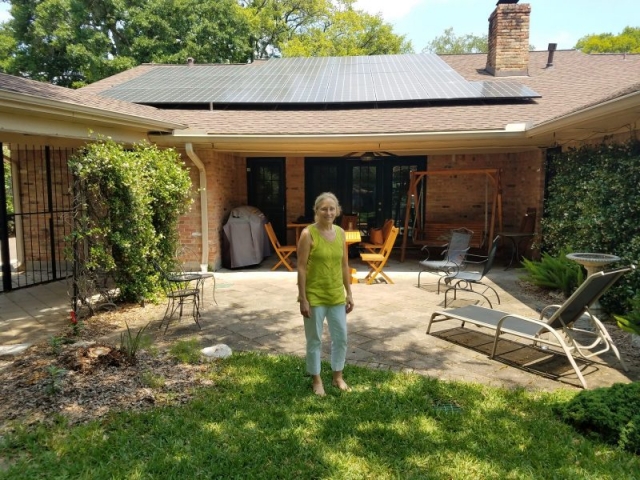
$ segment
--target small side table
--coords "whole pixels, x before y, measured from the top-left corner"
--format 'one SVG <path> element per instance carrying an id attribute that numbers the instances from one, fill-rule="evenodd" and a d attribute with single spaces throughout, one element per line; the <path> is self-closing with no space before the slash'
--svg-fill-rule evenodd
<path id="1" fill-rule="evenodd" d="M 501 237 L 509 240 L 511 244 L 511 255 L 509 263 L 504 270 L 506 270 L 512 267 L 514 260 L 520 261 L 520 245 L 524 240 L 535 237 L 535 233 L 515 232 L 500 232 L 498 233 Z"/>

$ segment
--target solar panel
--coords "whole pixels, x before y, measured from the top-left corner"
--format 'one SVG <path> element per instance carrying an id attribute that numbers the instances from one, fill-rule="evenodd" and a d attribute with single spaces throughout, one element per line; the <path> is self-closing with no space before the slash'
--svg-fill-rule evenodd
<path id="1" fill-rule="evenodd" d="M 259 64 L 237 65 L 184 65 L 160 66 L 138 77 L 103 92 L 105 96 L 137 103 L 166 104 L 210 103 L 217 104 L 317 104 L 375 102 L 432 101 L 487 99 L 515 99 L 540 97 L 534 90 L 515 82 L 504 80 L 469 82 L 435 54 L 407 54 L 349 57 L 275 58 Z"/>

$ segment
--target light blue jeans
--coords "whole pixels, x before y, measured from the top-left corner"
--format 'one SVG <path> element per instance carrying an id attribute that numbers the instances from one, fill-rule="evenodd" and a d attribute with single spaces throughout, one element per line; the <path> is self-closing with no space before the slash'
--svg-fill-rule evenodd
<path id="1" fill-rule="evenodd" d="M 324 320 L 326 317 L 331 339 L 331 367 L 333 371 L 342 371 L 345 363 L 347 348 L 347 332 L 346 313 L 345 304 L 333 306 L 314 306 L 310 307 L 310 318 L 304 318 L 304 324 L 306 340 L 306 363 L 307 373 L 311 375 L 319 375 L 321 368 L 321 360 L 322 338 Z"/>

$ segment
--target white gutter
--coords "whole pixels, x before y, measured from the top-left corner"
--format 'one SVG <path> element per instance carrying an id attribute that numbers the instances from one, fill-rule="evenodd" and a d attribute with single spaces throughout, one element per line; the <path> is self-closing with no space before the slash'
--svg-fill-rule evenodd
<path id="1" fill-rule="evenodd" d="M 207 191 L 206 189 L 207 185 L 206 172 L 204 164 L 194 151 L 192 143 L 185 143 L 185 149 L 187 154 L 199 170 L 201 206 L 201 228 L 202 250 L 202 255 L 200 267 L 202 272 L 206 272 L 208 268 L 209 247 L 208 234 L 208 214 Z"/>

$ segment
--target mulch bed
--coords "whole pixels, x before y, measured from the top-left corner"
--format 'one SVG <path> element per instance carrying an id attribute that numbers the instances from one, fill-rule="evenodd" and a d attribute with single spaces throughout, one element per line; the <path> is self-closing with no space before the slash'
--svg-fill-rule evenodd
<path id="1" fill-rule="evenodd" d="M 33 345 L 17 357 L 0 357 L 0 436 L 13 429 L 17 420 L 24 425 L 52 422 L 61 414 L 71 425 L 101 418 L 111 411 L 122 410 L 141 410 L 163 404 L 182 404 L 193 396 L 194 387 L 213 384 L 204 375 L 210 364 L 181 364 L 165 350 L 139 350 L 133 362 L 116 345 L 94 340 L 122 329 L 117 313 L 105 313 L 87 320 L 78 338 L 70 335 L 61 338 L 56 347 L 49 341 Z M 131 321 L 130 310 L 125 316 Z"/>

